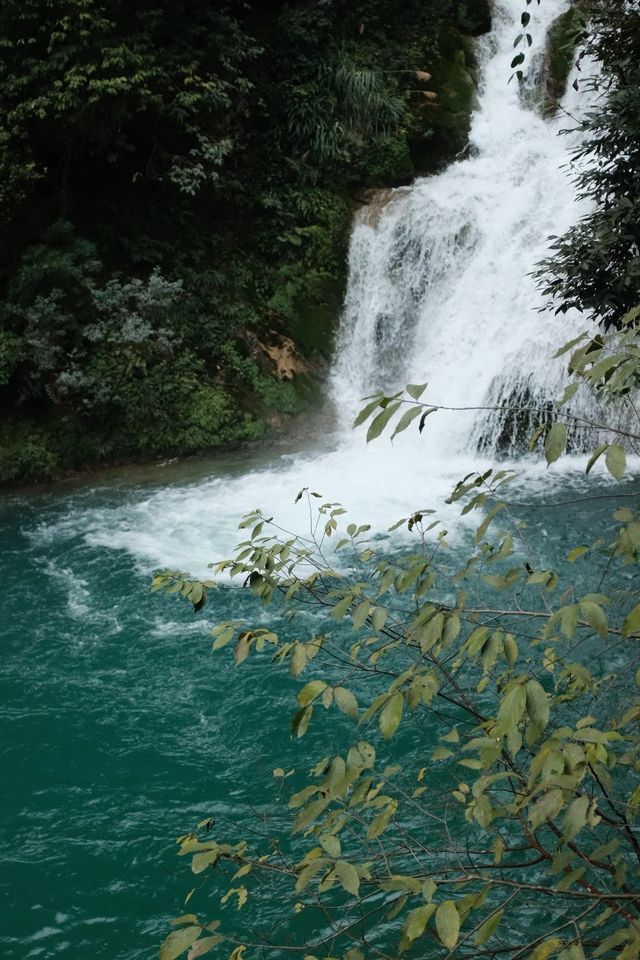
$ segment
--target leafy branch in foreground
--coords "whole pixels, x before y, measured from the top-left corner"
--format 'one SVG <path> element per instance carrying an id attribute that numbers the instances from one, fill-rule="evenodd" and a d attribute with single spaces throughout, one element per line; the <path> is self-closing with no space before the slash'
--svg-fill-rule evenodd
<path id="1" fill-rule="evenodd" d="M 639 720 L 640 512 L 625 506 L 586 543 L 566 544 L 566 555 L 550 567 L 536 560 L 509 468 L 468 475 L 455 486 L 448 503 L 461 508 L 462 526 L 454 539 L 431 509 L 420 509 L 394 526 L 403 530 L 399 540 L 373 534 L 368 524 L 349 523 L 342 506 L 306 489 L 297 497 L 308 510 L 309 527 L 304 537 L 284 530 L 257 509 L 240 524 L 248 533 L 233 559 L 217 564 L 214 577 L 236 577 L 261 602 L 282 613 L 278 630 L 235 619 L 213 627 L 213 649 L 231 648 L 237 666 L 267 657 L 298 683 L 290 735 L 309 744 L 300 769 L 274 768 L 274 803 L 251 824 L 232 826 L 227 836 L 208 819 L 178 840 L 180 855 L 188 857 L 198 885 L 188 897 L 199 911 L 178 917 L 159 954 L 163 960 L 223 953 L 233 959 L 290 955 L 312 958 L 487 957 L 530 960 L 640 957 Z M 631 413 L 640 360 L 632 316 L 620 334 L 580 338 L 567 346 L 574 381 L 583 380 L 617 411 L 611 429 L 627 443 L 636 436 L 621 425 Z M 370 421 L 368 439 L 375 439 L 398 417 L 393 434 L 425 421 L 437 408 L 422 402 L 423 386 L 409 385 L 404 393 L 370 398 L 356 422 Z M 165 571 L 154 576 L 153 589 L 179 592 L 200 609 L 211 585 Z M 560 457 L 572 417 L 564 412 L 564 422 L 549 420 L 542 429 L 548 462 Z M 618 440 L 602 451 L 613 477 L 622 474 Z M 475 529 L 466 526 L 476 511 L 482 516 Z"/>

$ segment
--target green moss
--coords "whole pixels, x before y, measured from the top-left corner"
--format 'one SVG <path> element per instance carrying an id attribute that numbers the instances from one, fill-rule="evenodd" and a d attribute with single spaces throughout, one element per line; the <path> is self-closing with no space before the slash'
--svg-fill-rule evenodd
<path id="1" fill-rule="evenodd" d="M 343 286 L 336 281 L 328 281 L 324 289 L 325 295 L 321 299 L 312 301 L 302 298 L 294 302 L 292 315 L 289 321 L 288 328 L 292 338 L 306 356 L 312 360 L 328 361 L 332 358 L 333 338 L 337 318 L 341 312 Z"/>
<path id="2" fill-rule="evenodd" d="M 581 5 L 575 5 L 556 18 L 548 32 L 546 52 L 546 78 L 543 107 L 544 116 L 552 115 L 556 110 L 566 90 L 569 75 L 574 63 L 576 46 L 584 31 L 585 21 L 585 14 Z"/>
<path id="3" fill-rule="evenodd" d="M 417 172 L 424 174 L 433 173 L 452 161 L 467 145 L 471 122 L 471 115 L 476 103 L 476 64 L 471 40 L 452 27 L 448 34 L 446 43 L 430 65 L 431 80 L 427 86 L 436 98 L 416 101 L 413 108 L 413 129 L 410 136 L 410 147 L 413 164 Z"/>

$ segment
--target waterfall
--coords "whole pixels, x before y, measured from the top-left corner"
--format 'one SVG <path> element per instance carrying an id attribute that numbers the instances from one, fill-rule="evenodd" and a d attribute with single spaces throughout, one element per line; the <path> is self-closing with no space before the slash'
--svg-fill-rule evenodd
<path id="1" fill-rule="evenodd" d="M 382 193 L 356 216 L 349 256 L 349 281 L 329 386 L 337 411 L 336 428 L 310 440 L 306 451 L 286 456 L 264 454 L 244 466 L 223 467 L 192 484 L 171 485 L 167 477 L 151 495 L 137 492 L 129 502 L 77 511 L 55 528 L 39 534 L 65 537 L 80 526 L 88 545 L 127 550 L 145 571 L 161 565 L 206 574 L 207 561 L 230 556 L 239 538 L 237 526 L 241 516 L 257 506 L 291 532 L 309 527 L 303 501 L 295 506 L 295 495 L 305 485 L 345 504 L 353 518 L 382 530 L 417 509 L 436 507 L 452 532 L 457 529 L 459 510 L 441 505 L 462 475 L 491 465 L 498 449 L 519 454 L 518 434 L 528 430 L 504 412 L 478 409 L 499 406 L 503 400 L 535 406 L 557 399 L 563 389 L 563 362 L 551 358 L 558 345 L 574 337 L 588 322 L 576 313 L 559 318 L 545 309 L 530 273 L 547 252 L 547 236 L 566 231 L 581 214 L 566 167 L 573 136 L 558 136 L 561 127 L 573 125 L 564 117 L 543 119 L 514 83 L 507 83 L 523 0 L 496 0 L 493 31 L 478 43 L 481 79 L 468 154 L 438 175 L 417 180 L 413 185 Z M 429 381 L 424 397 L 433 403 L 477 409 L 432 415 L 422 436 L 414 428 L 398 436 L 391 447 L 388 435 L 366 446 L 362 430 L 351 431 L 352 418 L 368 393 Z M 545 0 L 532 8 L 531 30 L 534 40 L 528 63 L 540 62 L 548 26 L 568 5 L 567 0 Z M 540 458 L 522 464 L 529 490 L 575 469 L 573 458 L 565 458 L 548 471 Z M 564 106 L 571 114 L 576 112 L 580 98 L 570 90 Z"/>
<path id="2" fill-rule="evenodd" d="M 575 313 L 559 318 L 546 309 L 530 273 L 547 252 L 547 237 L 564 233 L 580 215 L 566 166 L 573 137 L 559 135 L 559 128 L 572 125 L 562 110 L 556 119 L 546 120 L 524 100 L 516 82 L 508 84 L 515 32 L 522 5 L 521 0 L 502 0 L 496 6 L 493 32 L 480 42 L 481 86 L 466 158 L 452 164 L 443 172 L 392 192 L 382 209 L 363 209 L 357 217 L 350 249 L 349 281 L 331 388 L 343 425 L 349 424 L 362 396 L 380 390 L 397 390 L 407 382 L 428 382 L 425 400 L 448 407 L 543 406 L 561 396 L 564 378 L 563 365 L 550 359 L 557 347 L 585 328 L 585 318 Z M 440 414 L 429 422 L 430 448 L 450 457 L 476 449 L 520 453 L 531 423 L 525 418 L 478 409 L 464 413 Z M 550 23 L 569 6 L 562 0 L 543 0 L 531 26 L 535 44 L 528 55 L 531 64 L 541 57 Z M 571 90 L 564 108 L 573 113 L 575 96 Z"/>

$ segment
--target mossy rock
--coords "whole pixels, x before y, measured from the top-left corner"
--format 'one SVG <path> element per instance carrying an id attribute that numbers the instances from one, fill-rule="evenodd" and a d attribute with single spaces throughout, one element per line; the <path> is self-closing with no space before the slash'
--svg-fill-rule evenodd
<path id="1" fill-rule="evenodd" d="M 312 362 L 326 363 L 332 359 L 334 335 L 341 312 L 346 278 L 346 256 L 345 259 L 345 277 L 338 279 L 328 279 L 316 288 L 314 297 L 305 296 L 303 292 L 294 299 L 291 312 L 284 325 L 285 332 L 289 335 L 303 355 Z"/>
<path id="2" fill-rule="evenodd" d="M 555 19 L 548 32 L 545 54 L 545 85 L 543 107 L 543 114 L 548 117 L 555 112 L 566 91 L 568 79 L 574 63 L 577 44 L 584 33 L 585 23 L 585 12 L 581 4 L 576 4 Z"/>
<path id="3" fill-rule="evenodd" d="M 476 104 L 477 85 L 475 60 L 471 40 L 453 29 L 443 53 L 431 66 L 432 80 L 429 86 L 436 97 L 414 108 L 415 128 L 410 141 L 412 159 L 416 171 L 422 174 L 437 172 L 453 160 L 467 146 L 471 124 L 471 116 Z"/>

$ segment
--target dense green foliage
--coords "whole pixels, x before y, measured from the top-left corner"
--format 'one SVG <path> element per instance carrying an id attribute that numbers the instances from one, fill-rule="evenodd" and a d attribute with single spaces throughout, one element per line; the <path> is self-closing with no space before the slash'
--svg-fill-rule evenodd
<path id="1" fill-rule="evenodd" d="M 104 459 L 188 452 L 260 434 L 268 411 L 298 409 L 310 392 L 303 376 L 288 391 L 265 386 L 274 371 L 260 345 L 291 336 L 314 370 L 328 353 L 331 326 L 339 311 L 352 199 L 362 187 L 404 182 L 418 169 L 434 169 L 464 145 L 474 90 L 469 36 L 489 28 L 488 5 L 451 0 L 351 3 L 340 0 L 168 4 L 158 0 L 129 4 L 116 0 L 55 0 L 49 4 L 9 1 L 0 10 L 0 234 L 2 301 L 0 312 L 0 398 L 5 416 L 0 432 L 0 480 L 34 477 Z"/>
<path id="2" fill-rule="evenodd" d="M 213 954 L 230 959 L 280 956 L 283 949 L 307 960 L 506 957 L 510 960 L 636 960 L 640 955 L 639 721 L 640 523 L 634 489 L 604 523 L 593 522 L 587 543 L 565 542 L 562 560 L 551 569 L 539 563 L 540 547 L 530 539 L 521 492 L 510 493 L 516 474 L 512 469 L 488 470 L 463 477 L 446 502 L 460 506 L 461 517 L 481 516 L 474 530 L 452 539 L 436 509 L 421 509 L 393 526 L 407 531 L 401 542 L 391 543 L 366 524 L 350 523 L 342 506 L 306 489 L 300 492 L 310 523 L 303 534 L 293 535 L 256 509 L 239 524 L 246 534 L 234 557 L 215 566 L 214 573 L 238 577 L 266 605 L 276 607 L 265 627 L 248 620 L 223 621 L 212 629 L 213 651 L 231 646 L 238 667 L 253 657 L 269 669 L 286 667 L 298 684 L 290 734 L 312 741 L 296 769 L 274 768 L 273 775 L 280 787 L 272 810 L 261 809 L 248 829 L 207 818 L 178 839 L 179 855 L 189 858 L 196 885 L 160 949 L 160 960 Z M 572 379 L 549 424 L 537 432 L 549 465 L 561 457 L 574 421 L 564 402 L 578 388 L 594 391 L 601 402 L 600 438 L 586 471 L 602 456 L 611 477 L 621 481 L 627 466 L 624 446 L 640 441 L 633 389 L 640 378 L 636 324 L 640 307 L 625 316 L 622 330 L 594 337 L 586 333 L 564 347 Z M 423 427 L 439 409 L 424 400 L 427 384 L 411 384 L 397 394 L 372 396 L 353 425 L 368 424 L 367 441 Z M 156 574 L 151 589 L 179 593 L 199 612 L 216 583 L 166 571 Z M 297 625 L 297 639 L 280 635 L 285 616 Z M 280 906 L 274 919 L 266 908 L 274 901 Z"/>
<path id="3" fill-rule="evenodd" d="M 601 61 L 601 72 L 593 79 L 581 83 L 585 96 L 595 96 L 594 106 L 581 124 L 585 136 L 573 156 L 574 172 L 580 195 L 592 202 L 594 209 L 563 237 L 554 239 L 551 255 L 539 275 L 545 291 L 554 298 L 561 312 L 574 308 L 591 311 L 605 326 L 620 324 L 622 317 L 636 304 L 640 279 L 640 215 L 638 204 L 640 193 L 640 89 L 637 76 L 637 65 L 640 54 L 640 4 L 623 0 L 609 0 L 605 3 L 590 3 L 591 29 L 581 54 Z"/>

